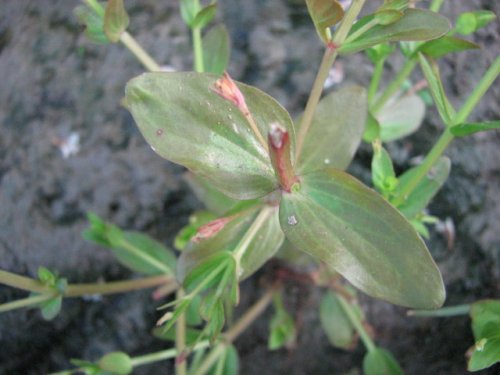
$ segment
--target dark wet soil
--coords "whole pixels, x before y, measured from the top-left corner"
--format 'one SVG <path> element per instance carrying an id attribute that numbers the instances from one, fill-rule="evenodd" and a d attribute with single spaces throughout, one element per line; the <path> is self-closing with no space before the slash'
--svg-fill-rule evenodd
<path id="1" fill-rule="evenodd" d="M 200 205 L 179 177 L 183 170 L 157 157 L 142 139 L 127 111 L 119 106 L 126 81 L 144 70 L 122 46 L 99 46 L 87 43 L 72 13 L 77 0 L 6 0 L 0 7 L 0 268 L 34 277 L 40 264 L 57 271 L 74 283 L 124 279 L 132 276 L 104 250 L 81 239 L 80 233 L 86 225 L 85 214 L 90 210 L 124 228 L 144 231 L 170 245 L 174 234 L 186 223 L 188 214 Z M 493 132 L 456 140 L 447 153 L 452 159 L 451 177 L 430 207 L 430 213 L 453 221 L 457 237 L 449 248 L 443 235 L 433 230 L 429 246 L 443 274 L 448 294 L 447 305 L 468 303 L 480 298 L 500 297 L 500 202 L 498 195 L 500 187 L 500 133 Z M 94 300 L 65 300 L 62 314 L 52 322 L 44 322 L 37 310 L 0 314 L 0 374 L 41 374 L 69 367 L 69 358 L 95 359 L 107 352 L 119 349 L 135 355 L 162 349 L 165 345 L 148 334 L 158 314 L 146 291 Z M 262 1 L 223 0 L 221 15 L 230 30 L 234 46 L 230 71 L 235 78 L 251 83 L 272 94 L 295 115 L 303 107 L 322 52 L 301 1 L 283 0 Z M 301 322 L 297 348 L 292 351 L 267 351 L 268 314 L 238 340 L 243 374 L 361 374 L 362 346 L 350 353 L 332 348 L 320 328 L 317 312 L 320 293 L 302 284 L 287 287 L 287 302 L 295 317 Z M 379 344 L 391 350 L 408 374 L 466 374 L 464 353 L 473 342 L 467 317 L 437 320 L 408 318 L 403 309 L 364 297 L 362 302 Z M 127 1 L 133 34 L 156 59 L 179 70 L 190 70 L 190 41 L 178 14 L 177 1 Z M 496 21 L 473 38 L 483 49 L 448 57 L 441 65 L 443 80 L 452 102 L 457 105 L 464 101 L 483 72 L 500 52 L 500 25 Z M 443 128 L 435 110 L 430 110 L 420 133 L 388 146 L 400 171 L 408 167 L 410 160 L 427 152 Z M 346 83 L 366 84 L 372 69 L 362 55 L 342 58 Z M 500 119 L 500 85 L 495 84 L 471 116 L 472 120 Z M 491 0 L 447 1 L 442 11 L 452 18 L 464 10 L 489 9 L 500 15 L 500 3 Z M 350 171 L 365 180 L 370 158 L 369 147 L 362 147 Z M 80 150 L 64 159 L 57 144 L 74 133 L 79 135 Z M 242 309 L 258 297 L 258 279 L 244 283 Z M 172 365 L 164 364 L 137 369 L 137 374 L 169 373 Z M 22 297 L 26 294 L 0 286 L 0 303 Z M 498 366 L 482 373 L 499 373 Z"/>

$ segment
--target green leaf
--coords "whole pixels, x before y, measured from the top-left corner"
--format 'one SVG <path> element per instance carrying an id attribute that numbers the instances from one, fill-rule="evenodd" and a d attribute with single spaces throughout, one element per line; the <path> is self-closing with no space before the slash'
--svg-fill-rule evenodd
<path id="1" fill-rule="evenodd" d="M 42 284 L 49 286 L 54 286 L 56 282 L 57 278 L 57 276 L 52 272 L 48 269 L 44 267 L 39 267 L 38 270 L 38 278 Z"/>
<path id="2" fill-rule="evenodd" d="M 401 11 L 394 9 L 387 9 L 383 10 L 380 10 L 374 13 L 374 19 L 376 20 L 378 25 L 389 25 L 394 23 L 401 19 L 404 15 L 405 14 Z"/>
<path id="3" fill-rule="evenodd" d="M 200 0 L 180 0 L 180 12 L 184 22 L 190 27 L 193 27 L 191 26 L 198 11 L 199 7 L 198 2 Z"/>
<path id="4" fill-rule="evenodd" d="M 493 121 L 478 123 L 465 123 L 456 125 L 451 127 L 450 131 L 453 135 L 461 137 L 461 136 L 465 136 L 479 132 L 483 131 L 492 130 L 496 130 L 500 129 L 500 120 L 495 120 L 497 121 Z"/>
<path id="5" fill-rule="evenodd" d="M 136 272 L 152 275 L 159 274 L 173 275 L 176 265 L 176 260 L 172 251 L 159 242 L 142 233 L 123 231 L 114 225 L 106 223 L 95 214 L 89 213 L 88 218 L 91 226 L 83 232 L 82 236 L 87 240 L 110 248 L 113 253 L 120 263 Z"/>
<path id="6" fill-rule="evenodd" d="M 216 215 L 208 211 L 197 211 L 190 215 L 189 219 L 189 223 L 180 230 L 176 236 L 174 240 L 174 246 L 177 250 L 181 251 L 185 249 L 189 242 L 192 238 L 197 232 L 200 227 L 204 225 L 217 218 Z"/>
<path id="7" fill-rule="evenodd" d="M 380 138 L 380 125 L 377 119 L 369 112 L 367 117 L 365 130 L 363 134 L 363 140 L 366 142 L 370 143 L 374 141 L 379 138 Z"/>
<path id="8" fill-rule="evenodd" d="M 183 280 L 183 284 L 186 290 L 190 291 L 203 284 L 205 289 L 217 284 L 219 284 L 225 272 L 225 270 L 234 260 L 231 254 L 227 251 L 223 251 L 211 255 L 205 258 L 190 271 Z"/>
<path id="9" fill-rule="evenodd" d="M 480 10 L 478 11 L 462 13 L 458 18 L 456 22 L 455 29 L 456 32 L 463 35 L 469 35 L 475 32 L 481 28 L 487 25 L 496 18 L 495 12 L 484 10 Z"/>
<path id="10" fill-rule="evenodd" d="M 325 165 L 344 170 L 350 164 L 361 141 L 365 125 L 367 113 L 367 100 L 366 91 L 358 86 L 351 86 L 332 93 L 324 97 L 319 103 L 313 118 L 312 124 L 305 139 L 302 152 L 297 165 L 298 173 L 301 174 L 324 168 Z"/>
<path id="11" fill-rule="evenodd" d="M 392 160 L 389 154 L 382 146 L 379 142 L 373 142 L 373 148 L 374 152 L 371 164 L 372 181 L 374 186 L 385 198 L 397 188 L 398 180 L 396 177 L 393 165 Z"/>
<path id="12" fill-rule="evenodd" d="M 86 5 L 79 5 L 74 10 L 74 14 L 77 18 L 85 27 L 85 34 L 89 40 L 95 43 L 102 44 L 106 44 L 110 42 L 104 31 L 104 14 L 100 15 Z"/>
<path id="13" fill-rule="evenodd" d="M 163 327 L 157 327 L 153 329 L 153 336 L 162 340 L 166 340 L 168 341 L 175 342 L 176 338 L 176 334 L 175 330 L 170 330 L 165 333 Z M 199 339 L 200 335 L 202 332 L 201 330 L 187 327 L 186 332 L 186 344 L 191 345 L 195 344 Z M 188 310 L 191 308 L 189 306 Z M 195 312 L 199 315 L 197 311 Z M 186 313 L 187 315 L 187 310 Z"/>
<path id="14" fill-rule="evenodd" d="M 339 22 L 344 17 L 344 11 L 342 5 L 335 0 L 306 0 L 308 11 L 312 19 L 318 34 L 322 41 L 325 43 L 330 42 L 331 36 L 329 28 Z"/>
<path id="15" fill-rule="evenodd" d="M 211 181 L 213 185 L 225 194 L 236 199 L 250 199 L 263 196 L 277 188 L 277 181 L 266 151 L 251 131 L 246 119 L 235 106 L 224 99 L 211 90 L 218 77 L 211 74 L 180 72 L 182 73 L 146 73 L 128 82 L 126 89 L 126 103 L 146 140 L 159 155 L 175 163 L 181 164 L 195 173 Z M 271 123 L 277 122 L 286 128 L 294 142 L 293 124 L 287 112 L 274 99 L 257 89 L 243 84 L 237 84 L 241 91 L 261 133 L 267 135 Z"/>
<path id="16" fill-rule="evenodd" d="M 216 15 L 217 5 L 218 4 L 214 3 L 208 5 L 200 10 L 196 15 L 191 24 L 192 29 L 193 28 L 203 28 L 214 19 L 215 15 Z"/>
<path id="17" fill-rule="evenodd" d="M 218 215 L 223 215 L 225 214 L 237 205 L 238 201 L 228 197 L 213 187 L 212 183 L 189 172 L 183 176 L 185 180 L 198 199 L 205 205 L 208 210 Z"/>
<path id="18" fill-rule="evenodd" d="M 470 313 L 472 320 L 472 327 L 475 339 L 477 341 L 484 337 L 485 333 L 486 332 L 484 328 L 486 324 L 492 322 L 500 324 L 500 300 L 486 299 L 488 300 L 482 300 L 472 304 L 471 308 Z"/>
<path id="19" fill-rule="evenodd" d="M 452 119 L 455 115 L 455 111 L 447 98 L 440 76 L 437 64 L 426 58 L 423 54 L 419 53 L 420 64 L 423 72 L 428 83 L 434 102 L 443 121 L 446 125 L 450 126 Z"/>
<path id="20" fill-rule="evenodd" d="M 268 341 L 268 349 L 272 350 L 276 350 L 283 347 L 289 347 L 295 343 L 296 337 L 296 332 L 295 323 L 293 319 L 284 307 L 281 294 L 277 294 L 274 299 L 274 314 L 270 322 L 270 331 Z"/>
<path id="21" fill-rule="evenodd" d="M 328 169 L 301 176 L 301 190 L 283 195 L 280 206 L 280 222 L 285 235 L 294 245 L 341 274 L 355 286 L 371 296 L 404 306 L 423 309 L 441 307 L 446 296 L 440 272 L 429 253 L 424 243 L 412 227 L 400 213 L 383 198 L 348 174 L 334 169 Z"/>
<path id="22" fill-rule="evenodd" d="M 500 362 L 500 322 L 496 321 L 491 321 L 484 325 L 482 332 L 482 337 L 476 341 L 475 346 L 471 350 L 471 356 L 468 363 L 468 371 L 478 371 L 492 366 L 496 363 Z"/>
<path id="23" fill-rule="evenodd" d="M 380 125 L 380 136 L 382 141 L 387 142 L 400 139 L 415 132 L 421 126 L 425 113 L 425 104 L 418 95 L 406 95 L 394 100 L 386 103 L 377 114 L 377 118 Z"/>
<path id="24" fill-rule="evenodd" d="M 401 11 L 405 10 L 408 6 L 409 0 L 384 0 L 384 1 L 383 5 L 378 9 L 381 10 L 392 9 Z"/>
<path id="25" fill-rule="evenodd" d="M 214 365 L 207 375 L 238 375 L 239 371 L 239 359 L 237 351 L 233 345 L 228 345 L 225 349 L 223 354 L 220 358 L 218 363 Z"/>
<path id="26" fill-rule="evenodd" d="M 132 373 L 133 367 L 131 359 L 126 353 L 120 352 L 112 352 L 107 354 L 100 359 L 98 363 L 99 367 L 104 371 L 110 372 L 115 375 L 127 375 Z"/>
<path id="27" fill-rule="evenodd" d="M 375 64 L 381 60 L 385 59 L 395 50 L 394 46 L 387 43 L 385 44 L 379 44 L 369 48 L 365 51 L 366 54 L 372 63 Z"/>
<path id="28" fill-rule="evenodd" d="M 59 295 L 51 299 L 41 303 L 40 307 L 42 316 L 45 320 L 51 320 L 55 318 L 59 313 L 61 309 L 62 305 L 62 299 L 63 299 L 61 295 Z"/>
<path id="29" fill-rule="evenodd" d="M 424 210 L 446 181 L 450 173 L 451 163 L 447 157 L 441 157 L 417 186 L 402 204 L 398 208 L 401 213 L 408 219 L 413 219 Z M 407 184 L 412 180 L 419 167 L 418 166 L 409 170 L 399 177 L 399 189 L 403 190 Z"/>
<path id="30" fill-rule="evenodd" d="M 105 10 L 104 21 L 104 31 L 109 40 L 113 42 L 119 42 L 121 34 L 125 31 L 129 24 L 129 18 L 124 6 L 123 0 L 108 0 L 107 5 Z"/>
<path id="31" fill-rule="evenodd" d="M 424 43 L 417 48 L 416 52 L 420 52 L 428 56 L 435 58 L 440 58 L 448 54 L 461 51 L 473 49 L 478 49 L 481 47 L 476 44 L 466 40 L 450 36 L 443 36 L 443 37 L 433 40 Z"/>
<path id="32" fill-rule="evenodd" d="M 213 237 L 203 240 L 197 244 L 190 244 L 186 250 L 182 253 L 178 261 L 178 277 L 181 281 L 184 275 L 190 273 L 192 269 L 209 257 L 224 250 L 233 251 L 239 246 L 242 239 L 257 218 L 258 212 L 255 208 L 253 208 L 239 215 L 229 223 Z M 284 235 L 280 228 L 277 209 L 267 208 L 274 211 L 261 224 L 249 243 L 242 257 L 241 262 L 242 274 L 238 276 L 242 279 L 247 278 L 257 270 L 278 251 L 284 239 Z"/>
<path id="33" fill-rule="evenodd" d="M 228 31 L 224 25 L 216 25 L 207 32 L 203 37 L 203 58 L 205 71 L 209 73 L 222 74 L 227 68 L 230 56 L 230 41 Z"/>
<path id="34" fill-rule="evenodd" d="M 376 25 L 353 41 L 343 45 L 338 50 L 342 54 L 357 52 L 378 44 L 397 41 L 417 41 L 435 39 L 445 34 L 449 31 L 450 27 L 449 21 L 444 17 L 436 13 L 427 10 L 413 9 L 410 8 L 404 11 L 404 16 L 394 23 L 387 25 Z M 351 30 L 351 34 L 373 19 L 374 15 L 370 15 L 364 17 L 355 24 Z"/>
<path id="35" fill-rule="evenodd" d="M 390 352 L 384 349 L 380 348 L 376 348 L 375 350 L 368 352 L 365 356 L 363 360 L 363 370 L 365 375 L 404 375 L 404 373 L 400 366 L 396 360 Z"/>
<path id="36" fill-rule="evenodd" d="M 330 343 L 335 347 L 343 349 L 352 349 L 356 341 L 356 331 L 348 317 L 342 308 L 336 293 L 329 291 L 323 297 L 320 307 L 320 321 Z M 359 316 L 361 319 L 361 310 L 356 305 Z"/>

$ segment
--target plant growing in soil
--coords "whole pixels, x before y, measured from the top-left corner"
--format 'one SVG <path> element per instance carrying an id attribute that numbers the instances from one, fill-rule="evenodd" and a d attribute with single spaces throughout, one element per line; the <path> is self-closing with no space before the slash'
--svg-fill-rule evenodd
<path id="1" fill-rule="evenodd" d="M 297 332 L 282 297 L 283 286 L 290 278 L 316 284 L 326 290 L 318 313 L 332 345 L 345 349 L 353 348 L 359 336 L 368 350 L 362 365 L 366 374 L 399 374 L 403 371 L 390 353 L 374 344 L 356 297 L 357 289 L 375 298 L 413 309 L 413 315 L 446 315 L 471 312 L 476 343 L 470 352 L 469 371 L 485 368 L 500 360 L 500 301 L 490 300 L 459 307 L 439 309 L 446 299 L 442 277 L 422 238 L 428 236 L 427 225 L 438 221 L 424 210 L 446 180 L 450 171 L 450 160 L 442 155 L 453 138 L 500 127 L 500 121 L 470 123 L 466 119 L 500 72 L 500 57 L 495 60 L 458 112 L 448 101 L 439 74 L 437 60 L 447 54 L 479 47 L 457 35 L 467 35 L 488 24 L 495 16 L 487 11 L 464 13 L 452 26 L 446 18 L 438 14 L 442 1 L 434 0 L 430 9 L 417 9 L 407 0 L 385 0 L 374 13 L 360 17 L 365 0 L 354 0 L 346 8 L 336 0 L 306 0 L 307 10 L 326 49 L 303 113 L 294 120 L 276 100 L 256 88 L 233 80 L 226 71 L 229 55 L 229 40 L 224 27 L 220 25 L 202 33 L 214 18 L 217 7 L 215 1 L 202 5 L 199 0 L 180 0 L 181 15 L 193 34 L 194 72 L 165 72 L 137 43 L 126 30 L 129 20 L 122 0 L 109 0 L 104 6 L 94 0 L 86 0 L 75 10 L 91 40 L 101 43 L 122 42 L 149 71 L 133 79 L 126 85 L 124 102 L 151 148 L 164 158 L 189 169 L 186 179 L 208 210 L 193 213 L 189 224 L 177 235 L 174 245 L 180 256 L 142 233 L 124 231 L 91 213 L 84 238 L 111 249 L 121 263 L 147 278 L 100 284 L 69 284 L 55 273 L 40 267 L 38 281 L 0 270 L 1 283 L 33 292 L 28 298 L 0 305 L 0 312 L 28 306 L 39 307 L 46 320 L 58 315 L 64 297 L 114 293 L 158 286 L 154 296 L 159 299 L 176 292 L 176 297 L 159 308 L 166 310 L 153 334 L 175 342 L 175 348 L 134 358 L 122 352 L 109 353 L 96 362 L 75 360 L 76 370 L 91 374 L 129 374 L 137 366 L 175 357 L 177 374 L 236 374 L 239 360 L 232 343 L 272 302 L 275 312 L 270 324 L 269 349 L 293 345 Z M 435 104 L 446 130 L 421 163 L 397 176 L 383 143 L 399 139 L 417 130 L 424 116 L 426 98 Z M 368 90 L 354 85 L 322 96 L 325 82 L 337 57 L 363 51 L 375 66 Z M 233 310 L 239 301 L 239 282 L 250 277 L 274 256 L 295 264 L 316 263 L 314 271 L 298 271 L 290 266 L 282 266 L 267 280 L 262 297 L 234 323 Z M 373 157 L 371 166 L 373 190 L 345 172 L 362 140 L 373 145 Z M 386 61 L 396 54 L 398 49 L 406 60 L 403 67 L 383 90 L 379 88 Z M 426 78 L 423 85 L 404 89 L 407 79 L 418 65 Z"/>

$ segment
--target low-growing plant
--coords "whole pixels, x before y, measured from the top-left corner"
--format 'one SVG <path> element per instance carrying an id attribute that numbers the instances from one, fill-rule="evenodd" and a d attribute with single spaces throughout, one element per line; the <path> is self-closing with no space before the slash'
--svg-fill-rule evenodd
<path id="1" fill-rule="evenodd" d="M 233 80 L 226 71 L 230 53 L 228 33 L 222 24 L 203 31 L 215 18 L 217 2 L 201 4 L 199 0 L 180 0 L 180 14 L 192 33 L 194 72 L 164 72 L 126 30 L 130 22 L 122 0 L 108 0 L 104 5 L 94 0 L 85 0 L 75 11 L 91 41 L 104 44 L 122 42 L 149 71 L 127 82 L 123 103 L 132 115 L 146 141 L 157 154 L 188 169 L 186 180 L 207 210 L 195 212 L 173 243 L 179 255 L 145 234 L 125 231 L 91 213 L 88 217 L 90 225 L 82 237 L 110 249 L 121 264 L 146 277 L 134 280 L 94 284 L 74 284 L 41 266 L 37 280 L 0 270 L 0 283 L 32 292 L 29 297 L 0 305 L 0 312 L 23 307 L 40 307 L 44 319 L 53 319 L 59 312 L 63 298 L 157 287 L 156 298 L 165 298 L 176 291 L 176 297 L 159 308 L 165 310 L 154 331 L 154 336 L 175 342 L 175 348 L 134 358 L 122 352 L 108 353 L 96 362 L 72 360 L 77 369 L 61 372 L 67 374 L 80 371 L 89 374 L 129 374 L 138 366 L 175 357 L 177 374 L 235 374 L 238 370 L 238 355 L 232 343 L 272 302 L 275 314 L 270 322 L 269 350 L 293 346 L 298 333 L 283 301 L 283 285 L 292 277 L 326 289 L 319 310 L 320 320 L 332 345 L 346 350 L 356 346 L 358 336 L 368 350 L 363 362 L 364 374 L 400 374 L 404 372 L 391 353 L 375 344 L 357 298 L 358 290 L 379 299 L 410 308 L 414 316 L 446 316 L 471 312 L 475 344 L 468 354 L 470 372 L 491 366 L 500 359 L 500 301 L 487 300 L 468 305 L 440 309 L 445 300 L 445 288 L 440 272 L 422 238 L 429 237 L 427 226 L 440 220 L 428 214 L 426 207 L 448 178 L 451 162 L 443 153 L 454 138 L 500 127 L 500 120 L 472 124 L 467 117 L 500 73 L 500 57 L 495 60 L 458 111 L 449 103 L 440 76 L 437 62 L 442 56 L 480 47 L 464 38 L 496 18 L 489 11 L 474 11 L 460 15 L 454 24 L 438 13 L 443 1 L 433 0 L 430 9 L 418 9 L 409 0 L 384 0 L 374 13 L 359 17 L 366 0 L 353 0 L 350 6 L 335 0 L 309 0 L 305 2 L 325 52 L 303 113 L 295 119 L 273 98 L 254 87 Z M 420 164 L 398 175 L 383 144 L 414 133 L 422 123 L 427 105 L 435 104 L 445 128 L 441 136 Z M 348 86 L 323 96 L 324 84 L 337 57 L 364 51 L 375 68 L 368 88 Z M 284 266 L 268 278 L 261 298 L 234 323 L 230 318 L 239 300 L 239 283 L 253 274 L 274 256 L 293 264 L 316 264 L 315 271 L 298 271 Z M 372 143 L 372 190 L 345 171 L 362 141 Z M 386 62 L 399 53 L 405 61 L 400 71 L 380 89 Z M 419 87 L 407 83 L 417 65 L 427 80 Z"/>

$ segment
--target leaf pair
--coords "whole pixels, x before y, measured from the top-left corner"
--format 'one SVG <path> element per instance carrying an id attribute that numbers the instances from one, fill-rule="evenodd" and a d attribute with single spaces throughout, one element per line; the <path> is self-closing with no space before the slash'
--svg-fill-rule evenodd
<path id="1" fill-rule="evenodd" d="M 439 272 L 424 244 L 404 217 L 380 196 L 347 174 L 326 166 L 345 167 L 350 161 L 361 136 L 366 114 L 366 96 L 360 89 L 350 89 L 325 97 L 321 102 L 300 156 L 295 166 L 300 184 L 288 194 L 281 191 L 267 151 L 251 131 L 247 116 L 235 105 L 214 93 L 213 86 L 217 77 L 209 74 L 183 73 L 149 73 L 134 79 L 127 84 L 126 102 L 147 141 L 157 153 L 170 160 L 185 166 L 214 185 L 218 190 L 235 199 L 257 199 L 276 190 L 282 196 L 279 208 L 279 227 L 275 224 L 263 238 L 268 238 L 272 245 L 259 241 L 258 235 L 244 245 L 252 244 L 252 252 L 245 248 L 244 256 L 256 255 L 251 267 L 243 267 L 243 272 L 261 265 L 282 241 L 280 227 L 292 244 L 328 265 L 368 294 L 399 304 L 420 308 L 439 307 L 444 299 L 444 289 Z M 181 260 L 181 267 L 186 273 L 202 260 L 204 254 L 237 249 L 244 232 L 249 231 L 263 212 L 267 210 L 266 219 L 259 222 L 259 231 L 271 224 L 277 210 L 269 207 L 236 219 L 213 238 L 193 252 L 187 251 Z M 241 92 L 261 134 L 268 134 L 271 123 L 278 123 L 289 133 L 291 145 L 290 159 L 294 159 L 294 127 L 287 112 L 273 99 L 254 88 L 238 83 L 237 87 Z M 231 231 L 240 224 L 243 232 Z M 349 140 L 339 143 L 338 139 Z"/>

